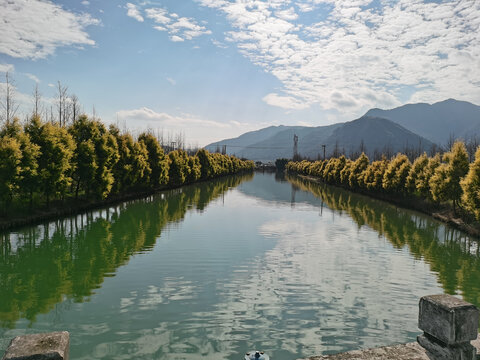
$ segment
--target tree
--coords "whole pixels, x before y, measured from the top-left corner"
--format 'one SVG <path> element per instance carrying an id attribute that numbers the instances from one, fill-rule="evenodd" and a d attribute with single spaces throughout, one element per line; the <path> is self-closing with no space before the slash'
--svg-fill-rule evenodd
<path id="1" fill-rule="evenodd" d="M 20 171 L 20 165 L 22 156 L 20 144 L 14 137 L 5 136 L 0 138 L 0 199 L 4 201 L 5 207 L 5 211 L 7 210 L 8 206 L 12 199 L 14 194 L 18 188 Z"/>
<path id="2" fill-rule="evenodd" d="M 197 153 L 196 155 L 199 159 L 200 164 L 201 168 L 201 179 L 205 180 L 210 178 L 214 176 L 215 172 L 214 165 L 212 161 L 212 159 L 209 152 L 208 151 L 204 149 L 200 149 Z"/>
<path id="3" fill-rule="evenodd" d="M 31 122 L 27 125 L 26 130 L 34 144 L 38 145 L 40 149 L 40 155 L 38 159 L 38 166 L 40 189 L 45 195 L 47 205 L 49 204 L 51 196 L 58 194 L 64 195 L 72 180 L 72 159 L 75 149 L 75 144 L 71 135 L 64 129 L 49 123 L 41 124 L 39 117 L 34 117 Z"/>
<path id="4" fill-rule="evenodd" d="M 125 191 L 139 186 L 143 186 L 148 183 L 151 172 L 148 162 L 148 152 L 144 142 L 135 142 L 129 133 L 121 135 L 117 127 L 111 126 L 109 131 L 115 136 L 118 147 L 118 151 L 119 157 L 113 169 L 113 175 L 115 179 L 113 190 L 118 192 L 121 191 Z"/>
<path id="5" fill-rule="evenodd" d="M 70 97 L 71 107 L 72 117 L 72 121 L 75 123 L 80 115 L 81 110 L 80 109 L 80 105 L 78 97 L 74 94 L 73 93 Z"/>
<path id="6" fill-rule="evenodd" d="M 30 207 L 33 203 L 33 193 L 37 190 L 39 186 L 38 161 L 40 154 L 40 147 L 32 142 L 28 133 L 22 132 L 17 135 L 22 155 L 20 166 L 19 183 L 20 193 L 29 198 Z"/>
<path id="7" fill-rule="evenodd" d="M 95 122 L 89 120 L 86 116 L 83 116 L 68 129 L 70 133 L 73 137 L 77 148 L 73 159 L 76 166 L 74 171 L 73 178 L 76 184 L 75 189 L 75 197 L 78 198 L 79 190 L 83 187 L 88 195 L 92 189 L 96 173 L 98 169 L 97 158 L 95 147 L 95 143 L 100 136 L 98 129 Z"/>
<path id="8" fill-rule="evenodd" d="M 8 70 L 5 74 L 6 83 L 5 81 L 5 94 L 4 99 L 0 103 L 3 111 L 0 115 L 0 119 L 6 124 L 4 125 L 9 125 L 14 118 L 18 110 L 19 106 L 16 101 L 15 96 L 15 86 L 14 82 L 10 80 L 9 74 Z"/>
<path id="9" fill-rule="evenodd" d="M 411 164 L 407 156 L 399 153 L 396 157 L 391 160 L 387 167 L 383 178 L 382 185 L 385 190 L 391 192 L 400 193 L 405 192 L 405 187 L 406 179 L 410 170 Z"/>
<path id="10" fill-rule="evenodd" d="M 38 83 L 36 83 L 34 88 L 32 96 L 33 98 L 33 116 L 39 116 L 39 115 L 41 111 L 41 94 L 39 90 Z"/>
<path id="11" fill-rule="evenodd" d="M 415 159 L 410 170 L 408 175 L 406 179 L 405 188 L 406 186 L 407 193 L 412 194 L 420 195 L 417 186 L 422 178 L 424 173 L 427 169 L 428 164 L 429 160 L 425 152 L 423 154 Z"/>
<path id="12" fill-rule="evenodd" d="M 367 156 L 366 156 L 364 152 L 361 153 L 361 154 L 353 164 L 350 175 L 349 180 L 349 185 L 352 189 L 353 188 L 363 187 L 364 184 L 363 179 L 363 173 L 367 168 L 369 165 L 369 160 Z M 363 144 L 363 139 L 362 142 Z"/>
<path id="13" fill-rule="evenodd" d="M 437 168 L 440 166 L 441 162 L 440 154 L 437 153 L 434 157 L 428 158 L 428 162 L 426 166 L 423 171 L 417 174 L 416 185 L 416 189 L 419 195 L 428 199 L 433 199 L 431 190 L 430 186 L 430 182 Z"/>
<path id="14" fill-rule="evenodd" d="M 462 202 L 468 211 L 474 214 L 475 218 L 480 222 L 480 147 L 478 147 L 475 154 L 475 158 L 474 162 L 470 164 L 469 170 L 465 178 L 461 182 L 463 193 L 462 198 Z"/>
<path id="15" fill-rule="evenodd" d="M 189 173 L 187 176 L 186 180 L 188 183 L 192 183 L 200 179 L 201 175 L 201 168 L 199 158 L 196 156 L 189 156 L 188 159 L 188 163 Z"/>
<path id="16" fill-rule="evenodd" d="M 57 100 L 56 98 L 57 103 L 58 119 L 60 126 L 61 126 L 65 127 L 69 117 L 70 116 L 69 111 L 68 95 L 67 94 L 68 88 L 67 86 L 63 86 L 59 80 L 57 83 Z"/>
<path id="17" fill-rule="evenodd" d="M 181 150 L 175 150 L 168 154 L 170 166 L 169 164 L 169 184 L 172 186 L 180 186 L 186 182 L 187 176 L 189 172 L 188 162 L 188 158 L 185 152 Z"/>
<path id="18" fill-rule="evenodd" d="M 168 182 L 169 162 L 164 152 L 156 138 L 150 133 L 142 133 L 139 137 L 139 142 L 142 142 L 145 146 L 147 150 L 148 154 L 148 161 L 150 169 L 151 169 L 150 184 L 153 188 L 156 188 L 167 183 Z"/>
<path id="19" fill-rule="evenodd" d="M 286 165 L 287 164 L 289 160 L 285 158 L 279 158 L 281 159 L 276 159 L 275 164 L 276 168 L 278 172 L 284 172 Z"/>
<path id="20" fill-rule="evenodd" d="M 456 206 L 459 202 L 462 196 L 462 188 L 460 182 L 462 178 L 466 175 L 469 169 L 468 154 L 463 142 L 457 141 L 452 145 L 451 150 L 443 155 L 443 159 L 444 163 L 437 168 L 434 175 L 431 180 L 431 189 L 434 200 L 442 201 L 443 200 L 452 200 L 453 203 L 454 213 L 456 213 Z"/>
<path id="21" fill-rule="evenodd" d="M 389 163 L 389 161 L 384 157 L 380 160 L 372 162 L 363 173 L 363 180 L 364 186 L 369 190 L 373 190 L 378 191 L 383 190 L 382 185 L 384 174 Z"/>

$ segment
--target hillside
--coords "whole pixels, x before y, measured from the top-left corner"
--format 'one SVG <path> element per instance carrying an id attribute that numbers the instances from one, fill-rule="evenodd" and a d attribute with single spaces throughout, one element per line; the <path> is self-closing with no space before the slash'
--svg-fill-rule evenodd
<path id="1" fill-rule="evenodd" d="M 326 126 L 316 127 L 272 127 L 244 134 L 238 138 L 225 140 L 208 145 L 207 149 L 214 151 L 217 146 L 227 145 L 227 153 L 254 160 L 267 161 L 272 161 L 278 158 L 291 158 L 293 154 L 293 138 L 295 133 L 298 137 L 298 154 L 312 158 L 323 155 L 322 144 L 326 144 L 326 156 L 332 155 L 335 149 L 348 155 L 359 152 L 363 141 L 363 148 L 369 156 L 373 156 L 375 150 L 381 152 L 387 150 L 392 153 L 403 151 L 406 146 L 419 148 L 423 151 L 428 151 L 433 144 L 428 140 L 417 135 L 397 124 L 389 120 L 371 117 L 363 117 L 353 121 Z"/>
<path id="2" fill-rule="evenodd" d="M 431 105 L 425 103 L 409 104 L 389 110 L 372 109 L 367 112 L 365 116 L 379 117 L 391 120 L 407 129 L 440 145 L 446 144 L 450 136 L 467 140 L 473 135 L 480 134 L 480 106 L 475 105 L 468 102 L 449 99 L 444 101 L 435 103 Z"/>

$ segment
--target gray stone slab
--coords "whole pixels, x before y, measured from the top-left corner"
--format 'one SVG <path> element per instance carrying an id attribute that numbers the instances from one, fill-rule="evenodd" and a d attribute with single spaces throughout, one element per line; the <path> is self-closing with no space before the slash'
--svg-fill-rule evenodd
<path id="1" fill-rule="evenodd" d="M 36 334 L 20 336 L 15 337 L 10 343 L 2 359 L 3 360 L 68 360 L 69 356 L 69 333 L 65 331 L 63 332 L 59 332 Z"/>
<path id="2" fill-rule="evenodd" d="M 433 338 L 423 335 L 417 337 L 418 342 L 426 351 L 427 355 L 431 355 L 431 358 L 437 360 L 476 360 L 476 348 L 468 342 L 460 344 L 452 345 L 448 346 L 445 344 L 437 341 Z"/>
<path id="3" fill-rule="evenodd" d="M 425 351 L 417 342 L 412 343 L 390 346 L 370 349 L 350 351 L 348 352 L 331 355 L 327 355 L 311 357 L 303 360 L 370 360 L 431 360 L 428 356 Z"/>
<path id="4" fill-rule="evenodd" d="M 315 356 L 300 360 L 435 360 L 435 357 L 416 342 L 411 343 L 389 346 L 370 349 L 351 351 L 337 354 L 329 355 Z M 476 349 L 478 354 L 480 351 L 480 333 L 475 341 L 470 342 Z"/>
<path id="5" fill-rule="evenodd" d="M 440 295 L 435 295 L 425 296 L 420 299 L 419 308 L 419 328 L 428 334 L 449 345 L 461 343 L 476 339 L 478 334 L 479 312 L 475 306 L 453 296 L 444 294 Z"/>

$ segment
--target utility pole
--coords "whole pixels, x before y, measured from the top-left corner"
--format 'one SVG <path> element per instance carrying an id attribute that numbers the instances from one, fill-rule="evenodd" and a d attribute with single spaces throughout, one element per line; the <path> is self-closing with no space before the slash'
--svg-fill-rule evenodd
<path id="1" fill-rule="evenodd" d="M 293 139 L 294 140 L 293 153 L 293 159 L 294 161 L 297 157 L 298 153 L 298 137 L 295 133 Z"/>
<path id="2" fill-rule="evenodd" d="M 325 160 L 325 156 L 326 146 L 325 144 L 322 145 L 323 151 L 323 160 Z"/>

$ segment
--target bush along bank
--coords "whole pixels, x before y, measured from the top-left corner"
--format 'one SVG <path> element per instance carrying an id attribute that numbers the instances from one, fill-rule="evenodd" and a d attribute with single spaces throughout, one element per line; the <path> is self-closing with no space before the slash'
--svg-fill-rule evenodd
<path id="1" fill-rule="evenodd" d="M 192 155 L 183 150 L 177 150 L 165 153 L 156 137 L 151 133 L 146 132 L 135 138 L 127 132 L 121 132 L 114 124 L 107 128 L 101 121 L 82 115 L 69 126 L 62 126 L 57 123 L 43 122 L 39 116 L 34 116 L 23 125 L 16 119 L 0 127 L 0 228 L 5 228 L 19 220 L 41 216 L 45 218 L 51 213 L 57 216 L 63 213 L 73 213 L 73 209 L 99 205 L 161 190 L 180 186 L 231 174 L 254 170 L 253 161 L 244 161 L 232 156 L 209 152 L 203 148 Z"/>
<path id="2" fill-rule="evenodd" d="M 356 160 L 349 159 L 344 156 L 336 157 L 321 161 L 309 161 L 289 162 L 285 168 L 288 173 L 311 177 L 329 184 L 334 185 L 396 203 L 396 204 L 424 212 L 465 231 L 474 236 L 480 236 L 480 146 L 477 150 L 474 161 L 469 164 L 467 151 L 463 142 L 456 141 L 449 152 L 429 157 L 425 153 L 415 159 L 412 164 L 405 154 L 400 153 L 390 159 L 384 157 L 380 160 L 371 162 L 363 152 Z"/>

